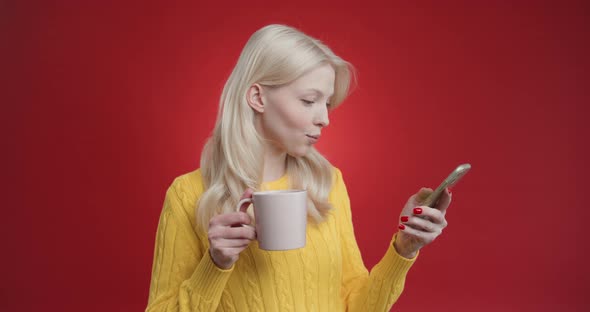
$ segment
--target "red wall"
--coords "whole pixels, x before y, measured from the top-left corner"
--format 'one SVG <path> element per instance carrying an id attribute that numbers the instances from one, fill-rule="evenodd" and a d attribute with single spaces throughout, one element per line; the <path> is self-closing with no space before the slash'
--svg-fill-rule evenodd
<path id="1" fill-rule="evenodd" d="M 0 310 L 141 311 L 147 302 L 155 231 L 165 191 L 174 177 L 197 168 L 200 150 L 213 125 L 221 88 L 249 35 L 268 23 L 287 23 L 323 40 L 358 69 L 359 86 L 341 108 L 335 112 L 318 148 L 342 171 L 349 188 L 358 242 L 368 268 L 378 262 L 396 228 L 399 211 L 406 199 L 422 185 L 434 187 L 459 163 L 470 162 L 474 169 L 454 190 L 454 201 L 447 215 L 450 225 L 436 243 L 425 248 L 408 276 L 406 291 L 396 305 L 396 311 L 530 311 L 581 310 L 590 308 L 585 292 L 590 279 L 587 221 L 590 211 L 585 205 L 589 171 L 587 107 L 589 100 L 589 5 L 583 1 L 527 2 L 439 1 L 357 5 L 282 2 L 200 5 L 197 1 L 124 4 L 104 1 L 10 2 L 0 4 L 1 63 L 4 140 L 4 219 L 2 227 L 2 282 L 0 288 Z"/>

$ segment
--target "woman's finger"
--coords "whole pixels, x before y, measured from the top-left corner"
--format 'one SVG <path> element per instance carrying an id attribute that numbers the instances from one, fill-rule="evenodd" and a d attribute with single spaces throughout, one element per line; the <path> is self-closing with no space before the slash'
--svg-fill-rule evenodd
<path id="1" fill-rule="evenodd" d="M 226 226 L 241 224 L 250 224 L 251 220 L 250 216 L 244 212 L 234 212 L 230 213 L 227 213 L 213 217 L 210 222 L 210 227 L 217 225 Z"/>
<path id="2" fill-rule="evenodd" d="M 420 206 L 413 209 L 413 215 L 429 221 L 433 223 L 441 225 L 445 225 L 446 219 L 445 221 L 444 213 L 437 209 L 426 206 Z"/>
<path id="3" fill-rule="evenodd" d="M 444 213 L 450 205 L 452 197 L 451 192 L 449 188 L 447 188 L 441 195 L 441 196 L 436 206 L 437 209 Z"/>
<path id="4" fill-rule="evenodd" d="M 252 241 L 253 240 L 247 239 L 221 239 L 216 246 L 218 248 L 243 248 L 248 246 Z"/>
<path id="5" fill-rule="evenodd" d="M 407 221 L 403 221 L 407 219 L 403 219 L 402 218 L 402 222 L 405 226 L 409 226 L 415 229 L 431 233 L 439 233 L 441 230 L 441 226 L 434 223 L 428 220 L 418 217 L 413 216 L 408 218 Z"/>
<path id="6" fill-rule="evenodd" d="M 438 235 L 436 232 L 430 232 L 422 231 L 424 230 L 418 228 L 414 228 L 412 225 L 408 224 L 406 226 L 405 222 L 402 230 L 404 234 L 412 236 L 421 241 L 420 245 L 425 245 L 433 241 Z"/>
<path id="7" fill-rule="evenodd" d="M 256 238 L 255 229 L 252 227 L 226 227 L 221 234 L 221 237 L 225 239 L 247 239 L 252 240 Z"/>

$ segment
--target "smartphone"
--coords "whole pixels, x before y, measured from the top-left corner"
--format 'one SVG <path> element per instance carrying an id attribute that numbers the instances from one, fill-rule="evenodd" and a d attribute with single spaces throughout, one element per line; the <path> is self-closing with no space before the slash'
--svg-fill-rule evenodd
<path id="1" fill-rule="evenodd" d="M 421 202 L 421 205 L 433 207 L 437 202 L 442 194 L 445 190 L 445 189 L 453 186 L 472 168 L 469 163 L 459 165 L 453 172 L 452 171 L 449 175 L 425 200 Z"/>

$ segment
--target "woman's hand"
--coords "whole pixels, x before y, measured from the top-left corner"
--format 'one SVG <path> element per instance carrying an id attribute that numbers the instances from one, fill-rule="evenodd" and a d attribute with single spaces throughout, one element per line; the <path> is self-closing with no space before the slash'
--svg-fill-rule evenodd
<path id="1" fill-rule="evenodd" d="M 241 252 L 248 247 L 252 240 L 256 238 L 255 228 L 251 226 L 242 226 L 242 224 L 251 224 L 251 217 L 245 211 L 250 203 L 245 203 L 240 208 L 240 212 L 227 213 L 214 216 L 209 223 L 208 238 L 210 246 L 210 255 L 214 263 L 221 269 L 229 269 L 238 259 Z M 247 189 L 240 199 L 251 198 L 253 192 L 251 189 Z"/>
<path id="2" fill-rule="evenodd" d="M 394 245 L 398 253 L 402 256 L 407 258 L 411 258 L 415 257 L 419 249 L 432 242 L 442 233 L 442 231 L 448 224 L 445 218 L 446 211 L 450 204 L 451 200 L 451 193 L 449 189 L 446 189 L 441 196 L 437 204 L 437 208 L 425 206 L 420 206 L 420 202 L 424 200 L 434 190 L 427 188 L 422 188 L 418 193 L 411 196 L 401 212 L 399 230 Z"/>

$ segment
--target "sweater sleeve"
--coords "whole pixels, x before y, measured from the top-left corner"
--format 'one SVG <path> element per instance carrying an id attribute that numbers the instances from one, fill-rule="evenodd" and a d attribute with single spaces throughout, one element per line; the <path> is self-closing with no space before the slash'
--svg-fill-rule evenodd
<path id="1" fill-rule="evenodd" d="M 364 265 L 354 234 L 349 197 L 340 171 L 336 168 L 336 177 L 333 192 L 335 209 L 341 210 L 337 213 L 340 231 L 342 256 L 343 262 L 343 274 L 341 295 L 347 307 L 347 311 L 389 311 L 403 291 L 406 275 L 416 258 L 412 259 L 407 259 L 399 255 L 393 246 L 394 236 L 384 256 L 374 268 L 369 273 Z"/>
<path id="2" fill-rule="evenodd" d="M 198 239 L 183 205 L 190 205 L 190 200 L 185 200 L 188 196 L 179 185 L 178 178 L 167 191 L 157 230 L 148 305 L 145 312 L 166 311 L 176 311 L 180 312 L 197 311 L 216 311 L 223 291 L 233 269 L 223 270 L 217 267 L 211 259 L 208 249 Z"/>

